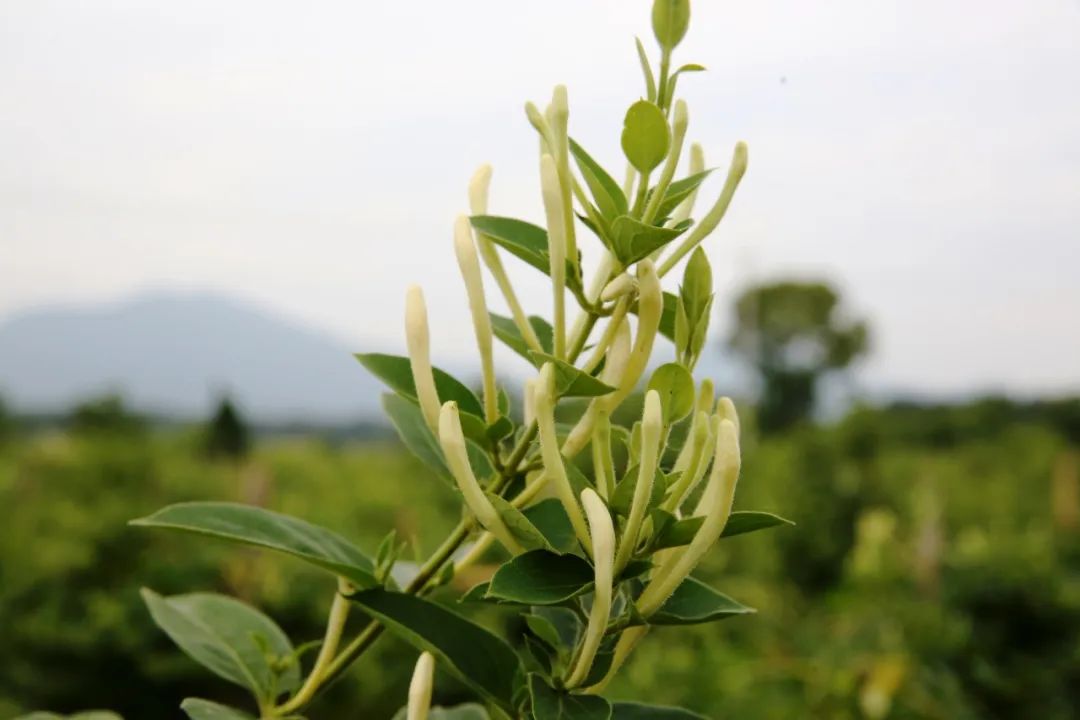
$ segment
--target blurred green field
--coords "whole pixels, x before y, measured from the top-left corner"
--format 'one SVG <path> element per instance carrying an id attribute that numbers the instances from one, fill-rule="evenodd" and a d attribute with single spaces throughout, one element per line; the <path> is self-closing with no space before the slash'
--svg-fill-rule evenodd
<path id="1" fill-rule="evenodd" d="M 683 705 L 717 718 L 1070 718 L 1080 716 L 1080 529 L 1077 455 L 1057 429 L 1038 422 L 965 423 L 895 412 L 861 411 L 832 427 L 806 427 L 769 440 L 748 437 L 736 508 L 774 511 L 798 524 L 726 540 L 698 573 L 759 613 L 685 630 L 665 629 L 669 642 L 644 642 L 613 688 L 614 695 Z M 371 550 L 392 527 L 424 555 L 457 520 L 458 504 L 450 491 L 392 441 L 330 443 L 316 438 L 260 439 L 244 462 L 206 460 L 200 428 L 153 429 L 134 423 L 99 431 L 52 429 L 11 434 L 0 445 L 0 649 L 0 719 L 38 708 L 60 712 L 109 707 L 132 719 L 180 717 L 178 701 L 190 694 L 243 704 L 241 693 L 202 671 L 153 626 L 137 593 L 141 585 L 166 593 L 206 590 L 234 593 L 272 614 L 297 643 L 319 638 L 333 581 L 301 564 L 192 537 L 129 528 L 125 523 L 173 501 L 225 498 L 259 504 L 334 528 Z M 310 710 L 311 718 L 389 718 L 403 702 L 414 652 L 391 637 L 386 638 Z M 449 678 L 439 677 L 435 695 L 444 705 L 467 697 Z M 515 617 L 488 612 L 486 619 L 512 639 L 519 633 Z M 482 567 L 455 581 L 460 589 L 484 578 Z"/>

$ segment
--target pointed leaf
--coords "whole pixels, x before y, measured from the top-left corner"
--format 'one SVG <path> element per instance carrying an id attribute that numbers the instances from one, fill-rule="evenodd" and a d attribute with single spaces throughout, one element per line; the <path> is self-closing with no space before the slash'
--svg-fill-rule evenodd
<path id="1" fill-rule="evenodd" d="M 527 508 L 523 512 L 524 516 L 543 534 L 551 548 L 560 553 L 567 553 L 573 551 L 577 546 L 576 534 L 561 502 L 555 498 L 549 498 Z"/>
<path id="2" fill-rule="evenodd" d="M 492 321 L 493 333 L 499 340 L 531 363 L 535 362 L 529 347 L 513 319 L 493 313 L 489 313 Z M 528 321 L 545 351 L 551 352 L 553 345 L 553 329 L 547 321 L 537 316 L 529 316 Z"/>
<path id="3" fill-rule="evenodd" d="M 614 391 L 615 389 L 572 365 L 547 354 L 533 352 L 529 354 L 538 366 L 548 362 L 553 363 L 555 374 L 555 392 L 561 397 L 592 397 L 601 396 Z"/>
<path id="4" fill-rule="evenodd" d="M 617 216 L 626 214 L 628 210 L 627 200 L 617 182 L 577 143 L 573 139 L 569 139 L 569 147 L 592 195 L 597 207 L 604 218 L 610 222 Z"/>
<path id="5" fill-rule="evenodd" d="M 254 717 L 242 711 L 199 698 L 187 698 L 181 704 L 181 708 L 191 720 L 255 720 Z"/>
<path id="6" fill-rule="evenodd" d="M 409 358 L 401 356 L 378 353 L 357 354 L 354 356 L 365 368 L 395 391 L 413 400 L 418 400 Z M 433 368 L 436 390 L 440 403 L 451 401 L 457 402 L 461 411 L 480 417 L 484 414 L 480 401 L 469 388 L 451 375 L 440 369 Z"/>
<path id="7" fill-rule="evenodd" d="M 418 405 L 406 398 L 395 394 L 383 394 L 383 407 L 404 445 L 419 459 L 452 487 L 456 487 L 443 455 L 439 442 L 428 426 Z M 470 464 L 478 479 L 482 481 L 490 476 L 494 472 L 490 460 L 485 452 L 471 440 L 467 440 Z M 469 415 L 462 414 L 461 418 L 464 432 Z M 486 429 L 482 421 L 476 418 L 480 423 L 481 428 L 479 432 L 483 434 Z"/>
<path id="8" fill-rule="evenodd" d="M 690 196 L 711 173 L 713 169 L 708 169 L 673 182 L 667 187 L 657 211 L 656 217 L 668 217 L 686 198 Z M 650 189 L 650 198 L 652 193 Z"/>
<path id="9" fill-rule="evenodd" d="M 549 605 L 558 604 L 583 593 L 593 585 L 595 571 L 587 561 L 576 555 L 561 555 L 545 550 L 534 550 L 517 556 L 503 564 L 491 579 L 487 597 L 509 602 L 533 605 Z"/>
<path id="10" fill-rule="evenodd" d="M 784 525 L 795 525 L 792 521 L 771 513 L 755 511 L 732 511 L 721 535 L 723 539 L 763 529 Z M 661 549 L 689 544 L 705 519 L 699 516 L 682 519 L 670 524 L 659 533 L 654 548 Z"/>
<path id="11" fill-rule="evenodd" d="M 695 389 L 693 379 L 688 370 L 678 363 L 666 363 L 655 370 L 648 381 L 647 390 L 656 391 L 660 398 L 664 424 L 669 425 L 677 422 L 687 416 L 693 408 L 695 400 Z"/>
<path id="12" fill-rule="evenodd" d="M 736 615 L 752 614 L 756 610 L 743 605 L 694 578 L 688 576 L 676 589 L 669 599 L 647 620 L 650 625 L 684 625 L 704 623 L 722 619 Z"/>
<path id="13" fill-rule="evenodd" d="M 542 677 L 536 674 L 529 674 L 529 690 L 532 701 L 532 713 L 534 720 L 609 720 L 613 710 L 607 700 L 597 695 L 571 694 L 551 688 Z"/>
<path id="14" fill-rule="evenodd" d="M 419 649 L 430 652 L 438 658 L 441 667 L 451 672 L 472 689 L 506 709 L 512 708 L 515 675 L 519 672 L 519 660 L 510 646 L 487 630 L 441 605 L 419 597 L 372 588 L 355 594 L 349 597 L 395 634 Z"/>
<path id="15" fill-rule="evenodd" d="M 689 0 L 654 0 L 652 12 L 652 25 L 655 36 L 660 46 L 669 52 L 680 43 L 687 31 L 690 17 L 690 5 Z"/>
<path id="16" fill-rule="evenodd" d="M 628 215 L 621 215 L 612 222 L 613 252 L 623 265 L 630 265 L 648 256 L 656 250 L 665 246 L 679 236 L 686 229 L 670 228 L 646 224 Z"/>
<path id="17" fill-rule="evenodd" d="M 278 626 L 269 618 L 241 601 L 221 595 L 202 593 L 164 597 L 144 588 L 142 595 L 155 622 L 186 654 L 219 676 L 249 689 L 258 698 L 264 701 L 273 700 L 272 692 L 294 690 L 299 684 L 299 671 L 295 663 L 276 678 L 271 668 L 264 647 L 275 657 L 286 657 L 293 653 L 292 644 Z"/>
<path id="18" fill-rule="evenodd" d="M 516 508 L 503 498 L 492 493 L 485 493 L 487 498 L 492 504 L 507 527 L 518 542 L 527 550 L 546 549 L 550 548 L 546 538 L 521 511 Z"/>
<path id="19" fill-rule="evenodd" d="M 377 586 L 372 562 L 361 550 L 339 535 L 329 530 L 296 518 L 257 507 L 225 502 L 188 502 L 168 506 L 147 517 L 131 521 L 131 525 L 171 529 L 214 537 L 229 541 L 266 548 L 294 556 L 346 578 L 359 588 Z"/>

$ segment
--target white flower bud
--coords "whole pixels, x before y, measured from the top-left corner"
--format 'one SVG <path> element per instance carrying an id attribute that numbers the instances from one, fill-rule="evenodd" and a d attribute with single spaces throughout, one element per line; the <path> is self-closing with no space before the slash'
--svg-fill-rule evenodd
<path id="1" fill-rule="evenodd" d="M 601 294 L 601 300 L 605 302 L 610 302 L 635 290 L 637 284 L 634 278 L 627 273 L 622 273 L 605 286 Z"/>
<path id="2" fill-rule="evenodd" d="M 488 211 L 488 204 L 489 188 L 493 172 L 491 164 L 483 164 L 474 174 L 469 184 L 469 193 L 470 212 L 474 215 L 486 215 Z"/>
<path id="3" fill-rule="evenodd" d="M 429 652 L 422 652 L 417 661 L 409 687 L 407 711 L 406 716 L 407 720 L 427 720 L 431 702 L 435 659 Z"/>
<path id="4" fill-rule="evenodd" d="M 663 412 L 659 394 L 653 389 L 646 394 L 641 428 L 641 454 L 638 460 L 638 474 L 631 506 L 616 557 L 616 568 L 620 571 L 625 567 L 631 558 L 636 547 L 642 523 L 644 519 L 652 489 L 659 458 L 660 443 L 663 433 Z"/>
<path id="5" fill-rule="evenodd" d="M 460 215 L 455 222 L 454 243 L 458 263 L 467 292 L 477 344 L 482 366 L 485 419 L 490 423 L 495 421 L 498 416 L 496 381 L 493 360 L 493 335 L 485 298 L 481 271 L 471 225 L 468 216 Z"/>
<path id="6" fill-rule="evenodd" d="M 735 404 L 730 397 L 722 396 L 717 403 L 716 412 L 722 417 L 729 420 L 734 424 L 737 434 L 741 434 L 741 425 Z"/>
<path id="7" fill-rule="evenodd" d="M 713 407 L 715 390 L 713 381 L 707 378 L 700 383 L 694 411 L 694 422 L 690 432 L 676 460 L 673 470 L 682 472 L 688 468 L 694 452 L 694 445 L 690 441 L 694 433 L 698 431 L 699 417 L 703 412 L 706 418 L 705 430 L 708 431 L 708 417 Z"/>
<path id="8" fill-rule="evenodd" d="M 690 194 L 674 211 L 667 225 L 672 227 L 690 218 L 699 189 L 695 188 Z M 705 158 L 702 146 L 698 143 L 692 143 L 690 150 L 689 175 L 697 175 L 705 170 Z"/>
<path id="9" fill-rule="evenodd" d="M 576 663 L 566 682 L 568 688 L 578 687 L 587 677 L 608 623 L 612 601 L 614 574 L 615 533 L 609 510 L 594 490 L 587 488 L 581 492 L 581 502 L 586 514 L 591 535 L 594 570 L 594 594 L 589 619 Z"/>
<path id="10" fill-rule="evenodd" d="M 435 385 L 430 357 L 429 329 L 425 302 L 422 290 L 419 286 L 413 285 L 408 288 L 406 295 L 406 310 L 405 314 L 406 340 L 412 374 L 418 400 L 426 423 L 433 432 L 437 430 L 440 404 Z"/>
<path id="11" fill-rule="evenodd" d="M 490 532 L 513 554 L 521 553 L 523 549 L 514 537 L 484 493 L 476 478 L 469 461 L 468 451 L 461 427 L 457 402 L 449 401 L 442 406 L 439 419 L 439 439 L 448 466 L 464 499 L 466 505 L 475 516 L 480 525 Z"/>
<path id="12" fill-rule="evenodd" d="M 653 264 L 647 260 L 642 260 L 637 266 L 639 291 L 638 312 L 638 330 L 624 371 L 616 384 L 617 390 L 605 397 L 608 407 L 614 409 L 634 390 L 648 362 L 658 330 L 663 308 L 662 288 Z"/>
<path id="13" fill-rule="evenodd" d="M 715 458 L 709 484 L 716 486 L 712 506 L 708 508 L 702 525 L 688 547 L 679 552 L 673 552 L 654 573 L 651 580 L 637 601 L 637 609 L 645 618 L 659 609 L 719 538 L 723 531 L 731 512 L 740 466 L 740 458 L 737 434 L 731 421 L 724 419 L 719 424 Z"/>
<path id="14" fill-rule="evenodd" d="M 548 235 L 548 247 L 550 262 L 550 275 L 552 280 L 554 303 L 553 341 L 555 357 L 563 359 L 566 353 L 565 324 L 566 240 L 563 198 L 555 159 L 550 154 L 544 154 L 541 159 L 541 185 Z"/>
<path id="15" fill-rule="evenodd" d="M 563 505 L 579 540 L 585 547 L 589 548 L 589 535 L 586 523 L 566 473 L 563 457 L 559 447 L 556 432 L 554 414 L 554 366 L 547 362 L 542 369 L 537 385 L 534 390 L 534 403 L 540 438 L 541 452 L 546 478 Z"/>

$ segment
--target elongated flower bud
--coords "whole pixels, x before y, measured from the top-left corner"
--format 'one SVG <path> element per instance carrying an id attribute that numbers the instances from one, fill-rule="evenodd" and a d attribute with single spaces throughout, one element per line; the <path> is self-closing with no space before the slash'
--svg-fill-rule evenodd
<path id="1" fill-rule="evenodd" d="M 695 187 L 684 201 L 680 203 L 673 213 L 668 225 L 675 226 L 691 217 L 699 189 Z M 697 175 L 705 170 L 705 160 L 704 151 L 701 145 L 697 143 L 693 143 L 690 148 L 689 175 Z"/>
<path id="2" fill-rule="evenodd" d="M 560 185 L 565 247 L 565 257 L 576 274 L 577 258 L 577 249 L 572 206 L 572 179 L 569 162 L 568 125 L 569 111 L 566 85 L 559 85 L 554 88 L 550 110 L 552 135 L 556 145 L 553 149 Z"/>
<path id="3" fill-rule="evenodd" d="M 530 378 L 524 381 L 523 396 L 523 422 L 526 427 L 530 425 L 536 419 L 535 406 L 535 394 L 537 386 L 537 380 L 534 378 Z"/>
<path id="4" fill-rule="evenodd" d="M 407 720 L 427 720 L 431 702 L 435 659 L 429 652 L 423 652 L 418 658 L 409 687 L 407 711 L 406 716 Z"/>
<path id="5" fill-rule="evenodd" d="M 702 525 L 688 547 L 678 554 L 672 554 L 655 572 L 652 579 L 637 601 L 637 609 L 644 617 L 648 617 L 660 607 L 696 566 L 702 557 L 718 540 L 731 513 L 740 464 L 738 440 L 734 425 L 730 420 L 723 419 L 719 424 L 716 451 L 710 483 L 717 487 L 712 506 L 708 508 Z"/>
<path id="6" fill-rule="evenodd" d="M 548 246 L 550 262 L 550 275 L 552 280 L 554 304 L 553 344 L 554 354 L 558 359 L 564 359 L 566 354 L 565 310 L 566 260 L 567 249 L 564 218 L 565 208 L 563 202 L 556 163 L 552 155 L 546 154 L 541 157 L 541 183 L 548 235 Z"/>
<path id="7" fill-rule="evenodd" d="M 461 427 L 457 402 L 449 401 L 442 406 L 439 421 L 439 439 L 446 461 L 466 504 L 482 527 L 490 532 L 512 553 L 516 554 L 522 552 L 522 548 L 503 521 L 494 507 L 485 495 L 474 474 L 469 461 L 467 448 Z"/>
<path id="8" fill-rule="evenodd" d="M 706 377 L 700 384 L 695 404 L 694 415 L 694 424 L 676 460 L 673 470 L 683 472 L 688 466 L 692 456 L 695 451 L 693 445 L 690 441 L 697 429 L 699 415 L 704 413 L 707 419 L 712 410 L 714 402 L 714 383 Z M 705 428 L 708 429 L 708 421 Z"/>
<path id="9" fill-rule="evenodd" d="M 721 194 L 714 205 L 673 253 L 665 259 L 658 269 L 659 276 L 663 277 L 688 253 L 692 250 L 716 228 L 725 215 L 737 188 L 746 170 L 748 162 L 748 152 L 746 144 L 740 141 L 736 145 L 731 165 Z"/>
<path id="10" fill-rule="evenodd" d="M 493 360 L 493 335 L 484 293 L 482 277 L 471 225 L 467 216 L 461 215 L 456 220 L 454 237 L 457 260 L 466 288 L 482 367 L 485 419 L 490 423 L 495 421 L 498 416 L 496 381 Z"/>
<path id="11" fill-rule="evenodd" d="M 675 512 L 703 474 L 708 460 L 705 450 L 709 442 L 711 420 L 708 414 L 703 411 L 697 413 L 693 422 L 690 434 L 685 441 L 684 450 L 689 446 L 688 460 L 684 467 L 679 467 L 677 463 L 674 469 L 681 473 L 674 487 L 670 490 L 667 498 L 661 506 L 665 510 L 669 512 Z"/>
<path id="12" fill-rule="evenodd" d="M 594 594 L 589 619 L 576 663 L 567 680 L 567 687 L 574 688 L 583 683 L 588 675 L 608 622 L 612 601 L 614 573 L 615 532 L 609 511 L 602 499 L 590 487 L 581 492 L 581 502 L 587 516 L 591 535 L 594 572 Z"/>
<path id="13" fill-rule="evenodd" d="M 618 276 L 605 286 L 601 294 L 601 299 L 605 302 L 610 302 L 635 290 L 637 284 L 634 278 L 626 272 Z"/>
<path id="14" fill-rule="evenodd" d="M 724 396 L 719 399 L 717 405 L 716 412 L 726 419 L 730 420 L 734 425 L 737 433 L 741 433 L 741 425 L 735 404 L 729 397 Z"/>
<path id="15" fill-rule="evenodd" d="M 663 308 L 663 302 L 661 286 L 653 264 L 647 260 L 642 260 L 637 267 L 639 291 L 638 312 L 638 329 L 630 355 L 624 371 L 616 386 L 618 390 L 605 396 L 608 407 L 614 409 L 634 390 L 649 360 L 658 330 Z"/>
<path id="16" fill-rule="evenodd" d="M 613 387 L 618 387 L 625 372 L 631 351 L 631 342 L 629 325 L 625 318 L 625 312 L 613 316 L 610 327 L 613 336 L 606 354 L 606 362 L 600 376 L 601 381 Z M 565 457 L 574 457 L 583 449 L 590 439 L 594 424 L 600 412 L 608 412 L 618 405 L 611 399 L 618 393 L 611 393 L 593 400 L 577 423 L 566 438 L 562 448 Z"/>
<path id="17" fill-rule="evenodd" d="M 672 138 L 667 157 L 660 178 L 644 211 L 643 220 L 646 224 L 650 224 L 655 218 L 666 191 L 670 184 L 679 161 L 688 123 L 688 114 L 686 102 L 679 99 L 674 106 L 672 126 Z"/>
<path id="18" fill-rule="evenodd" d="M 488 201 L 489 191 L 493 170 L 491 164 L 484 164 L 477 169 L 470 181 L 468 190 L 470 211 L 473 215 L 486 215 L 488 211 Z"/>
<path id="19" fill-rule="evenodd" d="M 534 394 L 534 403 L 539 432 L 542 458 L 544 465 L 545 476 L 563 505 L 579 540 L 585 547 L 589 548 L 589 535 L 586 523 L 568 478 L 556 433 L 554 413 L 555 398 L 554 379 L 554 367 L 550 362 L 543 366 Z"/>
<path id="20" fill-rule="evenodd" d="M 653 389 L 646 394 L 641 429 L 641 453 L 638 465 L 639 470 L 631 506 L 616 557 L 616 568 L 620 571 L 625 567 L 633 555 L 651 494 L 658 462 L 660 443 L 663 432 L 663 413 L 659 394 Z"/>
<path id="21" fill-rule="evenodd" d="M 433 432 L 437 431 L 440 405 L 435 385 L 430 357 L 429 331 L 426 307 L 422 289 L 414 284 L 407 289 L 405 318 L 406 330 L 406 340 L 414 383 L 418 400 L 426 423 Z"/>

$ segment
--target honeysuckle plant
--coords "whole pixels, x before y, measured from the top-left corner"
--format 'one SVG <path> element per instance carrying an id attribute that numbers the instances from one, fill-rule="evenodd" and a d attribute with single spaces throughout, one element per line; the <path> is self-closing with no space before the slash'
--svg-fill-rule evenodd
<path id="1" fill-rule="evenodd" d="M 658 72 L 638 40 L 646 94 L 629 105 L 620 137 L 628 167 L 620 184 L 570 134 L 567 88 L 558 85 L 545 109 L 528 102 L 525 116 L 538 136 L 544 226 L 488 212 L 491 167 L 480 167 L 468 187 L 469 214 L 456 218 L 451 236 L 480 357 L 480 394 L 433 365 L 423 290 L 406 290 L 404 355 L 360 354 L 358 360 L 389 387 L 383 406 L 405 445 L 462 499 L 463 517 L 442 544 L 419 566 L 397 561 L 403 547 L 391 533 L 372 555 L 328 529 L 257 507 L 197 501 L 167 507 L 133 524 L 205 535 L 289 554 L 327 571 L 330 608 L 324 636 L 308 655 L 269 618 L 237 599 L 200 593 L 168 597 L 143 591 L 152 618 L 193 660 L 253 693 L 253 708 L 235 709 L 192 697 L 181 706 L 195 720 L 225 719 L 302 717 L 312 700 L 364 654 L 381 634 L 388 631 L 421 651 L 401 719 L 489 718 L 621 720 L 701 717 L 687 710 L 605 700 L 604 691 L 639 643 L 666 626 L 710 622 L 754 611 L 692 576 L 695 569 L 722 538 L 786 523 L 774 514 L 732 511 L 740 468 L 739 421 L 734 404 L 692 373 L 707 341 L 713 294 L 713 277 L 702 243 L 722 221 L 747 166 L 747 146 L 737 143 L 719 197 L 694 220 L 698 189 L 711 172 L 698 144 L 685 148 L 690 113 L 675 91 L 682 75 L 704 69 L 690 63 L 672 70 L 672 54 L 688 30 L 689 0 L 654 0 L 651 23 L 659 48 Z M 498 340 L 529 362 L 536 374 L 524 383 L 522 412 L 511 412 L 509 395 L 497 380 L 493 345 Z M 527 313 L 508 272 L 520 262 L 551 279 L 550 320 Z M 467 617 L 483 603 L 524 615 L 522 637 L 501 638 Z M 430 709 L 435 669 L 454 675 L 476 694 L 476 704 Z M 500 560 L 489 580 L 454 599 L 452 578 L 482 557 Z M 644 386 L 643 411 L 624 426 L 626 400 Z M 358 635 L 345 637 L 346 619 L 355 611 L 369 620 Z M 659 342 L 674 344 L 674 362 L 650 363 Z M 599 260 L 587 270 L 578 249 L 587 242 L 598 244 Z M 492 313 L 488 300 L 498 292 L 510 316 Z M 670 293 L 664 285 L 679 267 L 682 278 Z"/>

